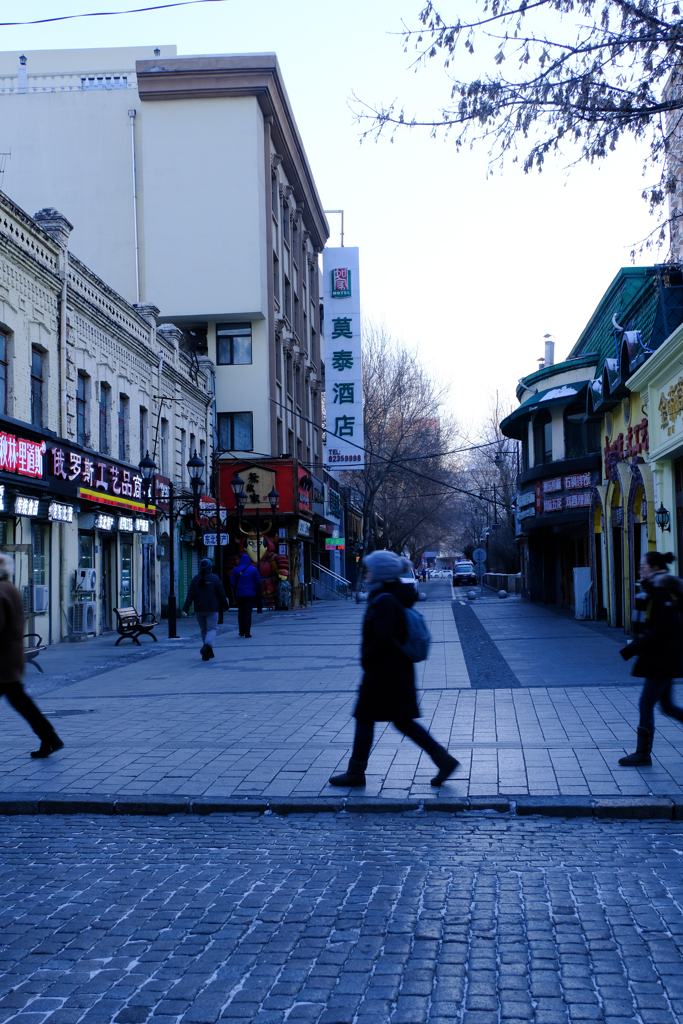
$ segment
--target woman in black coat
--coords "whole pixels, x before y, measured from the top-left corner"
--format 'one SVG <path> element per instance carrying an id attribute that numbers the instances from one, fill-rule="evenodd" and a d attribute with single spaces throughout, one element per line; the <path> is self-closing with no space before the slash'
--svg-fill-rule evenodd
<path id="1" fill-rule="evenodd" d="M 671 689 L 674 678 L 683 676 L 683 625 L 680 618 L 683 611 L 683 580 L 669 574 L 667 567 L 675 557 L 672 553 L 648 552 L 640 561 L 641 584 L 647 596 L 644 634 L 619 651 L 624 659 L 638 657 L 631 674 L 646 678 L 639 702 L 640 718 L 637 734 L 637 748 L 635 753 L 619 759 L 621 766 L 650 766 L 654 734 L 654 707 L 659 701 L 662 712 L 683 723 L 683 710 L 671 701 Z"/>
<path id="2" fill-rule="evenodd" d="M 400 581 L 400 576 L 406 574 L 408 567 L 405 559 L 390 551 L 375 551 L 364 559 L 371 590 L 363 625 L 361 661 L 364 672 L 354 713 L 356 729 L 352 755 L 346 772 L 329 780 L 333 786 L 362 786 L 366 784 L 365 773 L 374 735 L 374 722 L 391 721 L 399 731 L 410 738 L 429 754 L 439 770 L 430 783 L 439 787 L 452 773 L 459 763 L 415 720 L 420 715 L 416 697 L 414 665 L 402 649 L 409 637 L 404 607 L 411 607 L 417 597 L 415 587 Z"/>

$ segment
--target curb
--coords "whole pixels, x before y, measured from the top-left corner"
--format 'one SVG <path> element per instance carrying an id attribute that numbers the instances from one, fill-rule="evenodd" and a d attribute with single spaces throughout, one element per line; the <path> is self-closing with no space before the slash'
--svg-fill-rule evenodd
<path id="1" fill-rule="evenodd" d="M 492 797 L 448 798 L 421 801 L 417 799 L 385 799 L 378 797 L 296 797 L 267 799 L 160 796 L 149 797 L 109 794 L 5 794 L 0 794 L 0 815 L 76 814 L 97 815 L 158 815 L 232 813 L 272 814 L 283 815 L 309 813 L 344 813 L 363 814 L 416 812 L 453 814 L 489 811 L 520 816 L 540 815 L 555 817 L 591 817 L 599 819 L 659 819 L 683 821 L 683 798 L 649 796 L 641 797 Z"/>

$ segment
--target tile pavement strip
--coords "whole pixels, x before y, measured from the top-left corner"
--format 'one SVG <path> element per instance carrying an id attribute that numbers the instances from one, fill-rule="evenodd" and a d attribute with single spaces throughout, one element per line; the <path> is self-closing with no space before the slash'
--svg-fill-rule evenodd
<path id="1" fill-rule="evenodd" d="M 350 603 L 323 602 L 288 616 L 255 616 L 254 640 L 242 641 L 229 623 L 218 636 L 215 660 L 204 664 L 198 657 L 195 622 L 182 619 L 183 641 L 161 643 L 120 660 L 111 638 L 45 651 L 46 676 L 27 675 L 28 687 L 65 739 L 66 748 L 44 762 L 28 758 L 33 741 L 24 721 L 3 705 L 4 758 L 0 770 L 0 797 L 21 799 L 90 797 L 94 800 L 246 800 L 304 802 L 354 796 L 352 792 L 333 793 L 326 780 L 348 760 L 353 733 L 352 711 L 359 679 L 358 640 L 364 607 Z M 429 584 L 427 603 L 420 605 L 435 638 L 429 660 L 418 668 L 422 722 L 457 755 L 461 766 L 439 791 L 431 789 L 432 762 L 390 725 L 378 725 L 364 800 L 444 802 L 482 797 L 555 799 L 638 798 L 646 804 L 653 794 L 678 800 L 683 796 L 683 727 L 658 714 L 653 767 L 641 770 L 620 768 L 618 758 L 633 747 L 639 690 L 616 653 L 620 641 L 543 609 L 511 600 L 484 599 L 464 609 L 488 636 L 478 664 L 470 658 L 468 632 L 458 633 L 447 584 Z M 491 657 L 521 681 L 525 674 L 536 681 L 512 687 L 502 673 L 496 688 L 478 686 L 475 672 L 490 671 Z M 112 656 L 110 671 L 103 671 L 108 651 Z M 70 683 L 67 660 L 72 659 L 74 678 Z"/>
<path id="2" fill-rule="evenodd" d="M 0 1022 L 40 1024 L 266 1024 L 302 1021 L 312 1024 L 496 1024 L 501 1022 L 639 1024 L 678 1024 L 683 1018 L 683 825 L 668 821 L 626 822 L 473 814 L 460 818 L 410 813 L 398 815 L 337 815 L 169 817 L 165 819 L 64 817 L 6 819 L 0 835 Z"/>

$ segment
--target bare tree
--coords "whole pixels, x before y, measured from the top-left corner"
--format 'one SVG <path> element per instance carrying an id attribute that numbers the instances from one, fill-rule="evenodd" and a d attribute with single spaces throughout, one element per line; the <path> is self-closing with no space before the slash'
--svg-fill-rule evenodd
<path id="1" fill-rule="evenodd" d="M 516 162 L 520 152 L 524 170 L 541 169 L 548 154 L 578 147 L 578 158 L 592 163 L 614 151 L 625 135 L 647 142 L 650 162 L 658 171 L 643 195 L 655 209 L 675 192 L 680 170 L 667 159 L 682 128 L 683 92 L 677 85 L 683 56 L 683 17 L 677 0 L 481 0 L 479 15 L 463 17 L 461 3 L 450 13 L 442 13 L 428 0 L 414 28 L 406 26 L 403 36 L 406 50 L 415 47 L 417 67 L 440 57 L 447 72 L 449 95 L 440 109 L 422 116 L 409 114 L 398 101 L 386 106 L 361 105 L 359 119 L 369 121 L 365 135 L 421 126 L 435 134 L 441 130 L 451 133 L 458 147 L 485 140 L 493 162 L 510 154 Z M 464 67 L 465 54 L 472 55 L 490 50 L 490 70 L 469 78 Z"/>
<path id="2" fill-rule="evenodd" d="M 454 457 L 447 453 L 455 446 L 456 430 L 455 423 L 444 416 L 442 409 L 449 387 L 436 384 L 415 354 L 393 338 L 384 327 L 368 323 L 364 324 L 363 377 L 365 446 L 365 468 L 354 474 L 350 481 L 362 500 L 365 552 L 381 547 L 408 553 L 416 564 L 424 550 L 452 532 L 453 492 L 449 485 L 455 469 Z"/>
<path id="3" fill-rule="evenodd" d="M 471 493 L 461 499 L 458 536 L 463 550 L 469 555 L 475 547 L 485 544 L 488 550 L 487 566 L 491 572 L 518 572 L 518 560 L 515 543 L 515 523 L 513 501 L 516 491 L 516 481 L 519 470 L 518 442 L 502 435 L 499 424 L 511 410 L 504 408 L 497 390 L 491 401 L 487 416 L 478 432 L 475 444 L 468 455 L 465 470 L 461 478 L 463 487 Z"/>

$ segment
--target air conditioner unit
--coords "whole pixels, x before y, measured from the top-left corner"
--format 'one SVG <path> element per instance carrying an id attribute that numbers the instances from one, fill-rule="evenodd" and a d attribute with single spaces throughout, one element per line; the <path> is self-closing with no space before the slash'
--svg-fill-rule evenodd
<path id="1" fill-rule="evenodd" d="M 96 632 L 97 618 L 97 603 L 93 601 L 80 602 L 73 605 L 73 617 L 72 630 L 74 634 L 87 634 Z"/>
<path id="2" fill-rule="evenodd" d="M 49 587 L 45 585 L 33 585 L 33 612 L 38 615 L 48 614 L 49 606 Z"/>
<path id="3" fill-rule="evenodd" d="M 97 573 L 96 569 L 90 568 L 76 569 L 76 592 L 95 592 L 97 585 Z"/>

